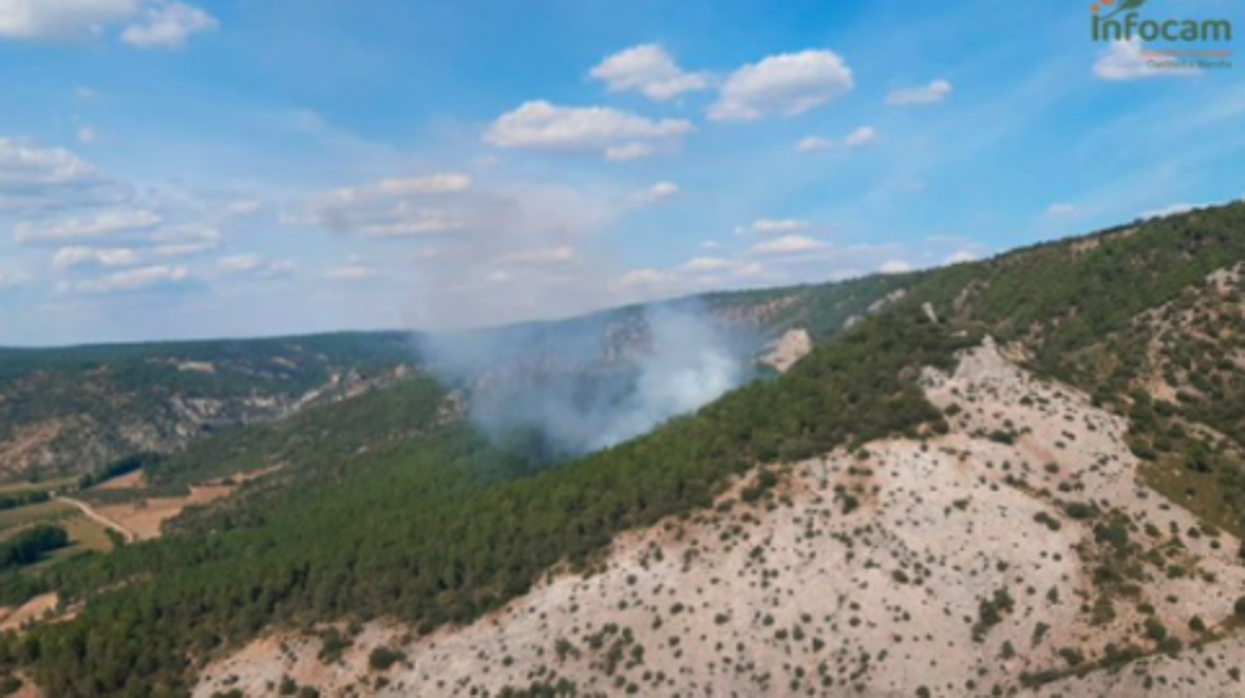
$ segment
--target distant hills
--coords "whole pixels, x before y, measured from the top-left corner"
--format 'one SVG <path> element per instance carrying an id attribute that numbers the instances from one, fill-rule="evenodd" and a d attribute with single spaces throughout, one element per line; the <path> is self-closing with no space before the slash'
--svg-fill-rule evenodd
<path id="1" fill-rule="evenodd" d="M 0 349 L 0 479 L 44 479 L 95 472 L 135 453 L 176 453 L 203 437 L 255 423 L 283 419 L 307 407 L 391 384 L 402 372 L 424 369 L 437 360 L 429 348 L 430 336 L 412 332 L 364 332 L 264 339 L 128 344 L 47 349 Z M 840 329 L 849 318 L 866 314 L 870 305 L 910 283 L 911 277 L 872 277 L 851 282 L 751 292 L 713 294 L 655 306 L 636 306 L 558 322 L 533 323 L 467 333 L 456 339 L 464 344 L 505 347 L 504 359 L 461 379 L 478 380 L 513 369 L 534 370 L 555 362 L 559 371 L 581 373 L 609 365 L 626 364 L 643 338 L 646 312 L 650 307 L 683 306 L 701 309 L 722 324 L 745 330 L 745 353 L 756 352 L 786 329 L 799 325 L 824 337 Z M 591 347 L 592 351 L 557 351 L 562 346 Z"/>
<path id="2" fill-rule="evenodd" d="M 124 494 L 82 494 L 140 500 L 210 480 L 264 470 L 229 498 L 187 511 L 166 525 L 164 538 L 0 576 L 0 602 L 14 608 L 54 593 L 53 621 L 3 636 L 0 664 L 6 674 L 51 696 L 430 695 L 443 696 L 758 695 L 1124 695 L 1239 695 L 1245 645 L 1245 203 L 1137 223 L 930 272 L 694 299 L 715 322 L 745 327 L 750 358 L 792 329 L 807 331 L 815 345 L 785 373 L 763 371 L 711 404 L 610 449 L 554 462 L 536 457 L 524 430 L 486 436 L 467 415 L 478 375 L 445 382 L 418 338 L 389 334 L 8 353 L 0 357 L 0 457 L 14 475 L 85 473 L 138 449 L 168 452 L 144 470 L 145 484 Z M 567 369 L 578 374 L 643 355 L 645 308 L 628 308 L 563 323 L 507 328 L 479 340 L 513 348 L 495 375 L 527 370 L 570 337 L 590 337 L 600 356 Z M 45 456 L 14 458 L 15 445 L 33 441 Z"/>

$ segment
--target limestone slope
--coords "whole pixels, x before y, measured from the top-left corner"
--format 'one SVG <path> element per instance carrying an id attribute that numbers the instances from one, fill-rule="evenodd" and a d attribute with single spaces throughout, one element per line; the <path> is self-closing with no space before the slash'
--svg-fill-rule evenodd
<path id="1" fill-rule="evenodd" d="M 445 696 L 541 695 L 561 687 L 561 695 L 728 696 L 789 695 L 937 696 L 985 696 L 1032 692 L 1052 696 L 1136 695 L 1139 686 L 1153 696 L 1241 696 L 1245 651 L 1232 605 L 1245 591 L 1245 569 L 1235 558 L 1240 543 L 1226 534 L 1203 530 L 1194 517 L 1145 488 L 1138 478 L 1138 463 L 1122 439 L 1128 425 L 1071 388 L 1036 379 L 1006 360 L 990 342 L 964 355 L 954 375 L 927 371 L 921 381 L 930 400 L 949 414 L 950 433 L 925 439 L 875 442 L 859 453 L 841 453 L 755 472 L 720 498 L 715 509 L 621 537 L 593 575 L 556 574 L 502 611 L 466 627 L 443 629 L 427 636 L 379 622 L 348 629 L 350 648 L 328 654 L 320 637 L 287 633 L 269 636 L 206 668 L 196 695 L 206 697 L 235 690 L 249 696 L 275 695 L 283 683 L 317 687 L 322 695 Z"/>

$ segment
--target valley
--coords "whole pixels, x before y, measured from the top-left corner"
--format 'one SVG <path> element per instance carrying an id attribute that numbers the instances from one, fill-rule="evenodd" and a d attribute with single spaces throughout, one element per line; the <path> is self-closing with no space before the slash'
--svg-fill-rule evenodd
<path id="1" fill-rule="evenodd" d="M 264 639 L 207 669 L 196 695 L 205 698 L 237 689 L 250 696 L 288 680 L 336 695 L 435 696 L 505 695 L 574 686 L 575 695 L 864 695 L 1012 695 L 1023 689 L 1063 696 L 1134 695 L 1142 686 L 1169 685 L 1205 695 L 1233 695 L 1245 655 L 1239 639 L 1220 644 L 1243 619 L 1232 608 L 1245 584 L 1245 568 L 1236 555 L 1240 541 L 1227 534 L 1204 535 L 1196 517 L 1147 492 L 1124 438 L 1126 423 L 1093 407 L 1087 395 L 1034 377 L 1005 360 L 991 343 L 963 355 L 953 375 L 930 371 L 924 380 L 929 400 L 954 416 L 950 433 L 934 439 L 875 441 L 856 453 L 835 452 L 744 478 L 690 520 L 676 517 L 620 539 L 587 576 L 557 574 L 526 596 L 464 628 L 442 631 L 411 641 L 410 629 L 381 622 L 348 630 L 347 648 L 326 661 L 322 636 L 280 635 Z M 1166 653 L 1195 644 L 1216 668 L 1169 660 Z M 380 650 L 404 658 L 381 670 L 372 659 Z M 1012 431 L 1025 424 L 1014 444 L 988 436 Z M 765 488 L 757 480 L 778 472 L 777 483 Z M 1133 672 L 1092 671 L 1134 664 Z"/>
<path id="2" fill-rule="evenodd" d="M 109 458 L 82 468 L 22 456 L 20 491 L 47 490 L 49 498 L 0 511 L 15 531 L 41 523 L 64 524 L 74 544 L 0 576 L 7 631 L 0 643 L 0 670 L 32 695 L 249 697 L 254 696 L 917 696 L 1240 696 L 1245 665 L 1245 484 L 1241 265 L 1245 257 L 1245 204 L 1237 203 L 1133 224 L 930 271 L 671 302 L 711 326 L 678 361 L 657 361 L 666 345 L 654 319 L 671 308 L 638 306 L 558 323 L 501 328 L 468 338 L 491 349 L 479 370 L 448 367 L 436 339 L 392 335 L 266 340 L 226 346 L 245 371 L 321 346 L 304 378 L 272 376 L 258 382 L 286 394 L 265 414 L 240 414 L 205 429 L 199 414 L 182 440 L 110 442 Z M 90 380 L 131 365 L 193 365 L 194 381 L 171 394 L 164 377 L 113 395 L 102 412 L 76 401 L 4 428 L 30 436 L 87 413 L 123 424 L 200 400 L 264 400 L 207 347 L 162 346 L 80 350 L 95 357 L 84 367 L 28 352 L 7 385 Z M 740 378 L 636 437 L 584 452 L 563 448 L 549 429 L 567 408 L 602 414 L 599 399 L 633 407 L 647 375 L 700 381 L 703 357 L 728 357 Z M 530 418 L 498 425 L 482 407 L 499 396 Z M 70 444 L 70 454 L 105 443 L 90 435 Z"/>

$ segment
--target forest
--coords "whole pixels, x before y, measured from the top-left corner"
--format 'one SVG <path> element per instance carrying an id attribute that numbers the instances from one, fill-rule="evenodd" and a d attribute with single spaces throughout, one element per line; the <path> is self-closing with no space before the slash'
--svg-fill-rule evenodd
<path id="1" fill-rule="evenodd" d="M 393 442 L 362 457 L 321 460 L 279 492 L 263 494 L 240 511 L 229 509 L 199 526 L 214 528 L 215 535 L 178 536 L 55 568 L 44 575 L 44 588 L 58 590 L 66 601 L 87 600 L 83 613 L 74 621 L 7 638 L 0 651 L 8 665 L 33 664 L 37 682 L 53 693 L 68 695 L 184 695 L 193 666 L 189 658 L 244 641 L 273 623 L 298 625 L 324 619 L 394 617 L 428 630 L 447 622 L 465 622 L 528 589 L 544 571 L 562 559 L 586 568 L 617 532 L 703 507 L 730 478 L 761 462 L 802 457 L 896 433 L 916 434 L 921 424 L 940 424 L 941 416 L 902 375 L 923 365 L 948 365 L 955 350 L 974 340 L 952 336 L 917 313 L 880 318 L 809 358 L 783 380 L 752 384 L 693 416 L 674 421 L 650 436 L 532 475 L 529 466 L 456 423 Z M 435 399 L 425 399 L 424 421 L 435 420 Z M 320 432 L 330 441 L 345 438 L 341 423 L 337 432 Z M 159 585 L 139 581 L 158 574 Z M 419 390 L 435 392 L 430 381 Z"/>
<path id="2" fill-rule="evenodd" d="M 916 381 L 922 367 L 953 368 L 957 351 L 978 344 L 985 334 L 1027 345 L 1035 371 L 1087 388 L 1116 411 L 1134 408 L 1132 376 L 1104 372 L 1093 359 L 1144 311 L 1177 301 L 1212 271 L 1245 260 L 1245 203 L 1222 208 L 1152 221 L 909 277 L 903 300 L 823 342 L 786 375 L 745 385 L 695 414 L 673 420 L 647 436 L 553 467 L 476 433 L 467 422 L 444 418 L 445 389 L 427 376 L 290 420 L 205 440 L 181 456 L 150 464 L 153 482 L 182 487 L 194 473 L 222 473 L 282 462 L 276 485 L 254 487 L 226 507 L 200 512 L 177 526 L 178 535 L 56 565 L 35 579 L 12 572 L 0 576 L 0 596 L 10 603 L 43 591 L 57 591 L 63 604 L 86 603 L 74 620 L 3 637 L 0 668 L 26 671 L 52 696 L 184 696 L 205 659 L 275 626 L 307 629 L 323 621 L 396 618 L 425 633 L 447 623 L 465 623 L 523 593 L 559 562 L 586 572 L 618 533 L 703 509 L 733 480 L 760 465 L 786 463 L 839 448 L 854 450 L 892 434 L 918 438 L 945 430 L 942 414 L 926 401 Z M 1209 401 L 1195 399 L 1168 407 L 1172 414 L 1214 420 L 1239 447 L 1245 437 L 1238 412 L 1211 410 Z M 1239 471 L 1240 464 L 1225 447 L 1214 467 Z"/>

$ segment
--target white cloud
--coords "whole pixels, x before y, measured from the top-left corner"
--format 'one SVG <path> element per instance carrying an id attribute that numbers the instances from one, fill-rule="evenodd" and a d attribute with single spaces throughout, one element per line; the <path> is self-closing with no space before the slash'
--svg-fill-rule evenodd
<path id="1" fill-rule="evenodd" d="M 76 140 L 83 145 L 91 145 L 96 144 L 99 140 L 99 134 L 94 128 L 87 126 L 80 126 L 75 133 Z"/>
<path id="2" fill-rule="evenodd" d="M 132 239 L 152 230 L 163 221 L 158 214 L 144 210 L 117 210 L 105 212 L 88 218 L 69 218 L 40 223 L 23 222 L 17 226 L 14 239 L 19 243 L 34 245 L 64 243 L 62 242 Z"/>
<path id="3" fill-rule="evenodd" d="M 682 269 L 692 272 L 706 272 L 719 271 L 732 268 L 737 267 L 739 263 L 729 260 L 716 257 L 699 257 L 691 260 L 684 264 Z"/>
<path id="4" fill-rule="evenodd" d="M 896 89 L 888 95 L 887 104 L 894 106 L 916 106 L 934 104 L 942 101 L 951 94 L 953 90 L 952 86 L 948 81 L 941 79 L 936 79 L 924 87 Z"/>
<path id="5" fill-rule="evenodd" d="M 956 264 L 976 261 L 979 257 L 976 253 L 966 250 L 960 250 L 946 257 L 943 262 L 945 264 Z"/>
<path id="6" fill-rule="evenodd" d="M 235 255 L 221 258 L 217 262 L 218 269 L 229 274 L 249 273 L 257 270 L 263 265 L 264 259 L 260 254 L 247 254 Z"/>
<path id="7" fill-rule="evenodd" d="M 19 271 L 12 269 L 0 267 L 0 292 L 12 289 L 25 284 L 28 280 L 28 276 Z"/>
<path id="8" fill-rule="evenodd" d="M 263 204 L 259 200 L 246 199 L 242 199 L 231 202 L 225 206 L 225 211 L 227 215 L 235 217 L 243 217 L 251 215 L 259 211 Z"/>
<path id="9" fill-rule="evenodd" d="M 142 0 L 0 0 L 0 37 L 19 39 L 46 40 L 66 40 L 86 38 L 100 34 L 105 26 L 133 17 L 139 10 Z"/>
<path id="10" fill-rule="evenodd" d="M 796 151 L 803 153 L 813 153 L 822 152 L 833 149 L 835 145 L 833 140 L 815 136 L 811 136 L 803 139 L 796 145 Z"/>
<path id="11" fill-rule="evenodd" d="M 719 290 L 783 286 L 831 281 L 860 276 L 871 272 L 900 273 L 927 266 L 944 257 L 956 262 L 972 259 L 979 248 L 968 240 L 944 237 L 921 244 L 889 243 L 835 245 L 802 235 L 787 235 L 782 237 L 763 240 L 756 246 L 733 253 L 707 253 L 672 267 L 638 269 L 621 278 L 620 290 L 631 298 L 647 300 L 676 297 Z M 920 258 L 920 263 L 907 261 Z"/>
<path id="12" fill-rule="evenodd" d="M 193 256 L 207 253 L 215 250 L 219 246 L 215 243 L 203 242 L 205 243 L 191 243 L 171 244 L 157 245 L 152 251 L 154 255 L 165 257 L 178 257 Z"/>
<path id="13" fill-rule="evenodd" d="M 647 189 L 632 194 L 628 199 L 631 204 L 635 206 L 649 206 L 658 204 L 676 196 L 680 190 L 676 184 L 666 181 L 656 183 Z"/>
<path id="14" fill-rule="evenodd" d="M 842 142 L 843 146 L 852 149 L 861 149 L 871 144 L 877 139 L 877 133 L 875 129 L 869 126 L 863 126 L 856 129 L 846 136 Z M 817 136 L 810 136 L 801 140 L 796 146 L 796 152 L 809 154 L 833 150 L 838 144 L 834 140 Z"/>
<path id="15" fill-rule="evenodd" d="M 709 108 L 709 119 L 728 121 L 751 121 L 762 117 L 776 115 L 793 116 L 821 106 L 853 89 L 852 72 L 840 56 L 828 50 L 810 50 L 797 53 L 769 56 L 758 63 L 743 66 L 730 76 L 721 88 L 718 101 Z"/>
<path id="16" fill-rule="evenodd" d="M 324 278 L 331 281 L 346 282 L 356 282 L 368 280 L 377 276 L 377 270 L 362 264 L 350 264 L 329 270 L 324 273 Z"/>
<path id="17" fill-rule="evenodd" d="M 219 23 L 202 9 L 173 0 L 0 0 L 0 38 L 42 41 L 77 41 L 103 36 L 109 28 L 127 23 L 120 39 L 131 45 L 146 48 L 176 48 L 182 46 L 191 34 L 216 29 Z M 85 94 L 80 88 L 79 97 Z"/>
<path id="18" fill-rule="evenodd" d="M 61 149 L 40 149 L 24 145 L 10 139 L 0 138 L 0 188 L 10 186 L 41 186 L 67 184 L 81 181 L 96 174 L 94 169 L 71 153 Z"/>
<path id="19" fill-rule="evenodd" d="M 644 158 L 653 155 L 655 151 L 652 147 L 643 143 L 635 142 L 619 146 L 613 146 L 606 148 L 604 154 L 606 159 L 612 162 L 627 162 Z"/>
<path id="20" fill-rule="evenodd" d="M 178 49 L 183 47 L 190 36 L 197 33 L 213 31 L 220 25 L 216 19 L 201 9 L 178 2 L 164 2 L 148 8 L 140 22 L 129 26 L 122 35 L 122 40 L 128 44 L 141 48 Z"/>
<path id="21" fill-rule="evenodd" d="M 370 185 L 339 189 L 329 193 L 328 198 L 335 203 L 352 203 L 392 197 L 461 193 L 472 189 L 472 180 L 468 175 L 458 174 L 437 174 L 426 176 L 382 179 Z"/>
<path id="22" fill-rule="evenodd" d="M 464 208 L 464 202 L 473 189 L 473 181 L 469 176 L 460 174 L 435 174 L 425 176 L 382 179 L 366 185 L 339 189 L 314 197 L 310 212 L 301 214 L 281 213 L 280 220 L 283 225 L 298 227 L 307 226 L 323 226 L 346 233 L 379 239 L 401 239 L 457 232 L 465 229 L 473 212 Z"/>
<path id="23" fill-rule="evenodd" d="M 768 270 L 764 265 L 759 262 L 753 262 L 736 266 L 733 270 L 733 274 L 737 277 L 745 278 L 754 277 L 760 277 L 767 274 Z"/>
<path id="24" fill-rule="evenodd" d="M 412 310 L 407 322 L 437 329 L 573 314 L 618 301 L 606 298 L 617 290 L 617 280 L 602 275 L 594 257 L 585 251 L 600 248 L 593 234 L 628 211 L 627 195 L 563 184 L 500 177 L 502 173 L 488 172 L 466 189 L 462 186 L 381 187 L 374 183 L 349 188 L 352 194 L 333 196 L 333 192 L 311 196 L 291 216 L 299 225 L 323 227 L 345 236 L 375 239 L 379 232 L 391 232 L 427 221 L 454 222 L 451 234 L 390 239 L 383 253 L 370 246 L 370 255 L 385 254 L 385 258 L 348 259 L 303 273 L 335 281 L 397 280 L 420 295 L 419 307 Z M 512 279 L 504 293 L 497 292 L 499 278 Z M 390 278 L 395 264 L 401 266 L 403 276 Z"/>
<path id="25" fill-rule="evenodd" d="M 647 286 L 661 283 L 669 278 L 666 273 L 652 269 L 639 269 L 628 272 L 622 276 L 621 283 L 625 286 Z"/>
<path id="26" fill-rule="evenodd" d="M 152 242 L 164 244 L 185 243 L 195 242 L 200 243 L 216 243 L 220 241 L 221 235 L 217 229 L 208 225 L 199 223 L 188 223 L 163 227 L 147 238 Z"/>
<path id="27" fill-rule="evenodd" d="M 602 204 L 574 189 L 560 186 L 514 183 L 501 187 L 478 187 L 465 175 L 444 174 L 421 177 L 382 180 L 366 185 L 341 189 L 310 197 L 304 211 L 282 213 L 280 219 L 283 225 L 294 227 L 323 227 L 342 234 L 389 241 L 418 240 L 436 236 L 473 237 L 473 244 L 491 247 L 501 253 L 560 246 L 569 240 L 550 239 L 573 237 L 583 230 L 596 226 L 607 213 Z"/>
<path id="28" fill-rule="evenodd" d="M 169 257 L 198 255 L 215 250 L 219 247 L 222 237 L 219 231 L 212 227 L 200 224 L 185 224 L 158 229 L 143 241 L 153 245 L 152 252 L 159 256 Z"/>
<path id="29" fill-rule="evenodd" d="M 155 265 L 129 270 L 75 283 L 65 287 L 70 290 L 82 293 L 100 294 L 127 291 L 134 291 L 156 287 L 181 283 L 188 279 L 187 267 Z"/>
<path id="30" fill-rule="evenodd" d="M 262 278 L 277 278 L 290 276 L 296 273 L 300 266 L 292 260 L 285 259 L 272 262 L 262 269 L 260 271 L 258 275 Z"/>
<path id="31" fill-rule="evenodd" d="M 249 253 L 220 258 L 217 262 L 217 268 L 225 275 L 244 275 L 262 279 L 269 279 L 288 276 L 294 273 L 298 268 L 296 263 L 290 260 L 280 260 L 269 262 L 260 254 Z"/>
<path id="32" fill-rule="evenodd" d="M 788 234 L 811 228 L 811 224 L 802 220 L 790 219 L 773 220 L 769 219 L 759 219 L 746 226 L 740 226 L 736 228 L 736 234 L 746 234 L 750 233 L 761 235 Z"/>
<path id="33" fill-rule="evenodd" d="M 1151 64 L 1152 59 L 1143 54 L 1144 46 L 1139 39 L 1135 38 L 1127 41 L 1116 41 L 1100 53 L 1093 67 L 1093 73 L 1100 79 L 1115 81 L 1121 81 L 1153 77 L 1184 77 L 1196 75 L 1198 71 L 1193 68 L 1173 68 L 1157 67 Z"/>
<path id="34" fill-rule="evenodd" d="M 131 248 L 94 248 L 77 246 L 61 248 L 53 256 L 51 262 L 53 269 L 60 271 L 86 266 L 113 267 L 133 266 L 141 263 L 141 257 L 138 251 Z"/>
<path id="35" fill-rule="evenodd" d="M 877 136 L 876 130 L 868 126 L 863 126 L 855 130 L 844 139 L 845 145 L 850 148 L 855 149 L 866 147 L 875 141 Z"/>
<path id="36" fill-rule="evenodd" d="M 354 228 L 354 232 L 363 236 L 378 239 L 395 239 L 445 234 L 464 230 L 467 226 L 464 221 L 423 212 L 411 212 L 416 218 L 391 222 L 360 225 Z"/>
<path id="37" fill-rule="evenodd" d="M 95 168 L 68 151 L 59 148 L 43 149 L 10 139 L 0 138 L 0 211 L 23 212 L 117 203 L 130 195 L 128 189 L 99 175 Z"/>
<path id="38" fill-rule="evenodd" d="M 663 48 L 654 44 L 645 44 L 626 49 L 607 58 L 590 72 L 591 77 L 605 82 L 610 92 L 637 91 L 654 100 L 665 101 L 686 93 L 706 89 L 710 83 L 705 75 L 684 72 Z"/>
<path id="39" fill-rule="evenodd" d="M 499 259 L 500 263 L 522 265 L 545 264 L 570 262 L 576 260 L 576 254 L 573 248 L 566 246 L 551 249 L 517 252 L 505 255 Z"/>
<path id="40" fill-rule="evenodd" d="M 790 254 L 824 249 L 826 245 L 819 241 L 805 236 L 793 235 L 787 235 L 758 244 L 750 249 L 751 253 L 767 255 Z"/>
<path id="41" fill-rule="evenodd" d="M 888 260 L 882 264 L 878 271 L 883 274 L 896 274 L 910 272 L 913 268 L 911 264 L 902 260 Z"/>
<path id="42" fill-rule="evenodd" d="M 1157 209 L 1148 210 L 1141 213 L 1139 217 L 1143 219 L 1163 218 L 1191 212 L 1209 206 L 1205 204 L 1179 203 L 1176 203 Z"/>
<path id="43" fill-rule="evenodd" d="M 1055 217 L 1059 217 L 1071 215 L 1076 211 L 1075 207 L 1069 204 L 1056 202 L 1051 204 L 1046 211 L 1047 215 Z"/>
<path id="44" fill-rule="evenodd" d="M 543 101 L 531 101 L 498 118 L 484 134 L 484 140 L 497 148 L 571 152 L 598 152 L 614 160 L 623 160 L 650 154 L 656 146 L 673 144 L 692 129 L 691 123 L 684 120 L 666 119 L 655 121 L 635 114 L 606 107 L 562 107 Z"/>

